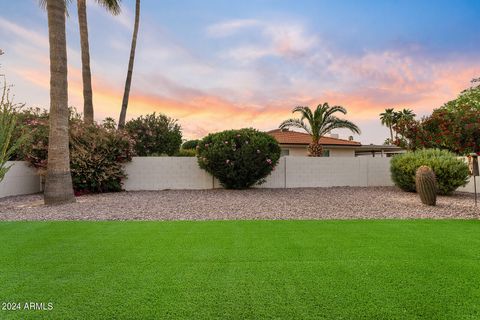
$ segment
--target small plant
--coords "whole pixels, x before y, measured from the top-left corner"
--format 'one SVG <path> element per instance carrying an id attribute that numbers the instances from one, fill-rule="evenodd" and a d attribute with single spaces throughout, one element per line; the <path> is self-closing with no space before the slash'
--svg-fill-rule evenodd
<path id="1" fill-rule="evenodd" d="M 393 157 L 391 161 L 391 171 L 392 179 L 396 186 L 405 191 L 416 192 L 415 179 L 415 174 L 419 167 L 423 166 L 427 166 L 432 169 L 436 176 L 438 187 L 437 194 L 449 195 L 459 187 L 467 184 L 469 177 L 469 172 L 467 164 L 452 153 L 446 150 L 432 149 L 424 149 L 413 152 L 409 152 L 399 155 Z"/>
<path id="2" fill-rule="evenodd" d="M 243 129 L 239 130 L 229 130 L 217 133 L 211 134 L 201 140 L 197 147 L 197 156 L 200 167 L 204 169 L 218 179 L 224 188 L 233 189 L 243 189 L 248 188 L 256 184 L 261 184 L 274 168 L 280 157 L 280 148 L 276 140 L 267 134 L 253 129 Z"/>
<path id="3" fill-rule="evenodd" d="M 138 156 L 150 156 L 165 155 L 172 156 L 179 151 L 180 146 L 182 142 L 182 137 L 181 128 L 177 121 L 162 114 L 153 113 L 145 116 L 141 116 L 126 123 L 125 129 L 133 139 L 135 151 Z"/>
<path id="4" fill-rule="evenodd" d="M 10 167 L 6 165 L 7 161 L 11 160 L 16 152 L 26 140 L 27 135 L 24 133 L 16 135 L 15 134 L 18 129 L 19 125 L 17 117 L 16 108 L 9 99 L 8 90 L 6 85 L 4 85 L 2 95 L 0 101 L 0 182 L 3 180 Z"/>
<path id="5" fill-rule="evenodd" d="M 435 175 L 431 168 L 427 166 L 420 166 L 416 172 L 416 176 L 415 183 L 417 192 L 419 195 L 422 203 L 431 206 L 436 206 L 437 190 L 437 184 Z"/>

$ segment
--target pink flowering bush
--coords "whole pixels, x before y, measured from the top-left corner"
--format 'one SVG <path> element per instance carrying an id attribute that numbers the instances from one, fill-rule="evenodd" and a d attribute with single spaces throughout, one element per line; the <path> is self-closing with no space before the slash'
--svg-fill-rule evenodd
<path id="1" fill-rule="evenodd" d="M 280 148 L 276 140 L 267 134 L 253 129 L 243 129 L 239 130 L 229 130 L 208 135 L 199 142 L 197 146 L 197 155 L 199 166 L 217 178 L 224 187 L 230 189 L 244 189 L 264 182 L 266 177 L 270 174 L 278 162 L 280 155 Z"/>
<path id="2" fill-rule="evenodd" d="M 179 152 L 180 147 L 182 143 L 182 135 L 181 128 L 177 121 L 165 115 L 153 113 L 133 119 L 127 122 L 125 126 L 125 129 L 134 140 L 134 148 L 137 156 L 160 156 L 165 155 L 172 156 Z"/>
<path id="3" fill-rule="evenodd" d="M 70 163 L 74 190 L 77 195 L 87 193 L 121 191 L 123 177 L 125 179 L 124 164 L 130 161 L 134 153 L 134 142 L 126 132 L 115 129 L 116 125 L 109 120 L 100 125 L 96 124 L 90 125 L 85 124 L 79 116 L 73 109 L 69 120 L 70 148 Z M 29 133 L 28 142 L 24 144 L 16 154 L 16 159 L 28 161 L 31 165 L 37 169 L 40 175 L 45 175 L 47 166 L 49 128 L 48 113 L 39 109 L 27 109 L 19 114 L 21 125 L 19 130 Z"/>

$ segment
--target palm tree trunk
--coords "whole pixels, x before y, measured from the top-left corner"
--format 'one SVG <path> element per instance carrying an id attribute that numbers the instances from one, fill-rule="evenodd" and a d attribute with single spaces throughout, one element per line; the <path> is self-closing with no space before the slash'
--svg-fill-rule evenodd
<path id="1" fill-rule="evenodd" d="M 70 170 L 68 121 L 69 118 L 68 101 L 67 58 L 65 21 L 66 17 L 66 5 L 65 0 L 47 0 L 48 22 L 50 53 L 50 101 L 48 158 L 46 182 L 44 197 L 45 204 L 57 204 L 75 201 L 72 185 L 72 180 Z"/>
<path id="2" fill-rule="evenodd" d="M 94 112 L 93 105 L 91 76 L 90 61 L 89 46 L 88 33 L 87 14 L 86 9 L 86 0 L 77 0 L 78 17 L 80 33 L 82 68 L 83 87 L 84 107 L 83 111 L 84 115 L 84 121 L 89 124 L 93 123 L 94 119 Z"/>
<path id="3" fill-rule="evenodd" d="M 392 125 L 389 126 L 391 138 L 390 144 L 393 144 L 394 139 L 393 134 L 393 132 Z"/>
<path id="4" fill-rule="evenodd" d="M 312 157 L 323 157 L 323 146 L 317 141 L 313 141 L 309 146 L 308 148 L 309 156 Z"/>
<path id="5" fill-rule="evenodd" d="M 131 48 L 130 56 L 124 93 L 119 121 L 118 127 L 122 129 L 125 125 L 127 109 L 131 84 L 133 69 L 135 54 L 137 38 L 139 26 L 140 10 L 140 0 L 136 0 L 135 20 Z"/>

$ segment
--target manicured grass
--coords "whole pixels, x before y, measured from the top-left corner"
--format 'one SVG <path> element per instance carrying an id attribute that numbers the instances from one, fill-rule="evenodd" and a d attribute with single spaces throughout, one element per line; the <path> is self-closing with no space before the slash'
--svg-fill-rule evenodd
<path id="1" fill-rule="evenodd" d="M 150 319 L 173 318 L 208 319 L 217 318 L 260 319 L 264 318 L 341 319 L 480 319 L 480 221 L 384 220 L 380 221 L 244 221 L 190 222 L 14 222 L 0 223 L 0 302 L 53 302 L 53 311 L 0 311 L 0 319 L 42 318 L 49 319 Z"/>

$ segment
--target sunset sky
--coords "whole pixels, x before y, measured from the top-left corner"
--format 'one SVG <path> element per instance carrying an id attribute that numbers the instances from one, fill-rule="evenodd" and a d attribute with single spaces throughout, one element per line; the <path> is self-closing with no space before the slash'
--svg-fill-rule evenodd
<path id="1" fill-rule="evenodd" d="M 291 116 L 291 109 L 298 105 L 315 105 L 325 102 L 342 105 L 348 109 L 347 118 L 357 123 L 363 132 L 354 138 L 364 143 L 381 143 L 388 135 L 388 130 L 380 125 L 378 115 L 385 107 L 410 108 L 422 116 L 451 99 L 468 86 L 471 79 L 480 76 L 480 1 L 393 1 L 245 0 L 241 1 L 219 0 L 143 0 L 139 36 L 128 118 L 157 111 L 178 119 L 182 126 L 185 138 L 198 138 L 209 132 L 232 128 L 251 127 L 266 130 L 277 128 L 281 121 Z M 38 0 L 0 1 L 0 47 L 6 54 L 0 57 L 1 71 L 14 86 L 15 100 L 31 106 L 49 107 L 49 57 L 46 13 L 38 5 Z M 114 18 L 91 0 L 88 9 L 95 114 L 98 121 L 108 116 L 118 119 L 129 54 L 133 24 L 134 0 L 122 0 L 122 14 Z M 75 0 L 70 5 L 67 27 L 69 70 L 69 105 L 83 109 L 80 52 Z M 345 139 L 350 133 L 339 132 Z"/>

